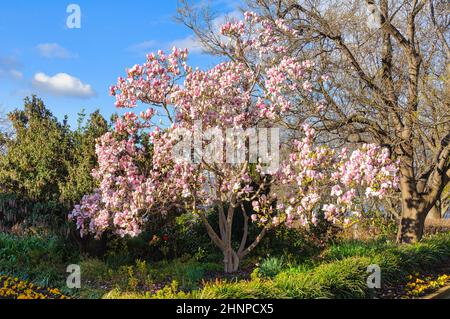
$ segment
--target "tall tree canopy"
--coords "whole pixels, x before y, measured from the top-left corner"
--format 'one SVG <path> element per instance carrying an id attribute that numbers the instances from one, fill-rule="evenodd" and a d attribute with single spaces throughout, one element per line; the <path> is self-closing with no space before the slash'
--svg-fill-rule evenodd
<path id="1" fill-rule="evenodd" d="M 10 225 L 28 219 L 41 221 L 45 218 L 45 223 L 51 223 L 50 227 L 60 227 L 66 220 L 67 211 L 87 192 L 91 192 L 96 186 L 90 172 L 97 166 L 97 159 L 95 155 L 95 144 L 97 139 L 109 130 L 109 125 L 97 110 L 91 115 L 85 124 L 85 114 L 80 114 L 78 130 L 73 131 L 69 128 L 66 117 L 61 124 L 52 114 L 41 99 L 33 96 L 25 99 L 23 109 L 18 109 L 8 114 L 11 130 L 5 133 L 0 133 L 0 145 L 2 149 L 0 156 L 0 194 L 2 198 L 3 215 L 11 215 L 10 211 L 14 213 L 8 223 Z"/>
<path id="2" fill-rule="evenodd" d="M 67 163 L 71 157 L 70 150 L 72 146 L 68 126 L 60 123 L 45 106 L 43 101 L 34 96 L 25 99 L 23 110 L 17 110 L 8 114 L 12 125 L 13 137 L 6 140 L 6 154 L 0 157 L 0 183 L 9 192 L 17 194 L 36 201 L 44 201 L 59 200 L 59 186 L 64 183 L 65 179 L 68 174 Z"/>
<path id="3" fill-rule="evenodd" d="M 450 156 L 449 27 L 450 19 L 447 1 L 405 0 L 338 0 L 249 0 L 246 5 L 263 18 L 277 36 L 284 39 L 286 56 L 313 60 L 318 70 L 330 80 L 311 87 L 316 99 L 306 100 L 297 98 L 292 100 L 296 107 L 283 120 L 288 128 L 296 132 L 306 120 L 328 140 L 344 144 L 353 143 L 375 143 L 389 148 L 393 156 L 400 160 L 400 194 L 401 212 L 398 238 L 399 242 L 413 242 L 422 238 L 425 218 L 436 204 L 450 179 Z M 263 57 L 242 55 L 242 48 L 248 44 L 245 34 L 236 34 L 233 41 L 225 43 L 216 26 L 215 16 L 208 11 L 181 1 L 179 11 L 179 18 L 196 33 L 200 42 L 207 52 L 245 63 L 254 69 Z"/>

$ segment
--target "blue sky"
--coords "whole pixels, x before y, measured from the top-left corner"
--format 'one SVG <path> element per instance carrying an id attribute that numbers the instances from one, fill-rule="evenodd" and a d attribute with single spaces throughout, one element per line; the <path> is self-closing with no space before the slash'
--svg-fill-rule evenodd
<path id="1" fill-rule="evenodd" d="M 60 119 L 67 113 L 71 125 L 75 126 L 77 114 L 83 108 L 89 113 L 99 108 L 106 117 L 117 111 L 114 106 L 114 98 L 109 96 L 109 87 L 116 82 L 117 77 L 124 75 L 126 68 L 145 61 L 145 54 L 160 49 L 168 50 L 175 45 L 182 47 L 187 46 L 191 48 L 190 64 L 204 68 L 213 65 L 213 58 L 202 54 L 195 46 L 191 31 L 183 25 L 174 21 L 178 0 L 166 0 L 162 1 L 148 0 L 113 1 L 101 0 L 75 0 L 71 2 L 58 0 L 16 0 L 11 2 L 1 1 L 0 6 L 0 37 L 2 41 L 0 48 L 0 109 L 6 112 L 22 106 L 23 98 L 32 94 L 36 94 L 43 99 L 55 115 Z M 66 11 L 70 3 L 78 4 L 81 11 L 81 29 L 71 29 L 67 27 L 66 22 L 69 15 Z M 232 14 L 236 12 L 238 1 L 212 0 L 213 8 L 219 15 Z"/>

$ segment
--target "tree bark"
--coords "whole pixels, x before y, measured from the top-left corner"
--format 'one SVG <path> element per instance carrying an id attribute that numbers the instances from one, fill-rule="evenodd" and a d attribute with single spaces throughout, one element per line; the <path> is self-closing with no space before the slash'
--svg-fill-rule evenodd
<path id="1" fill-rule="evenodd" d="M 433 221 L 440 220 L 442 216 L 441 211 L 442 213 L 440 201 L 437 201 L 436 203 L 430 211 L 427 216 L 426 220 Z"/>
<path id="2" fill-rule="evenodd" d="M 211 225 L 204 214 L 200 215 L 206 228 L 207 232 L 211 239 L 222 252 L 224 256 L 224 269 L 225 273 L 232 273 L 238 271 L 242 260 L 257 247 L 266 234 L 269 228 L 265 227 L 252 243 L 247 248 L 246 246 L 248 239 L 249 218 L 242 205 L 242 212 L 244 216 L 243 221 L 243 234 L 238 251 L 233 249 L 232 240 L 232 233 L 233 219 L 237 205 L 230 204 L 226 216 L 221 202 L 218 206 L 219 216 L 219 225 L 220 235 L 218 235 Z"/>
<path id="3" fill-rule="evenodd" d="M 240 262 L 240 260 L 236 252 L 231 249 L 224 252 L 224 260 L 225 270 L 224 268 L 225 273 L 233 273 L 239 270 Z"/>
<path id="4" fill-rule="evenodd" d="M 401 198 L 402 212 L 400 222 L 398 228 L 397 241 L 400 243 L 414 243 L 420 240 L 423 235 L 425 218 L 429 210 L 424 203 L 423 199 L 419 196 L 414 179 L 414 175 L 412 175 L 412 163 L 403 163 L 400 168 L 401 175 L 400 180 Z"/>
<path id="5" fill-rule="evenodd" d="M 408 162 L 408 156 L 403 156 L 403 161 L 400 165 L 400 183 L 402 207 L 402 213 L 397 236 L 398 243 L 413 243 L 422 239 L 425 226 L 425 220 L 427 216 L 439 202 L 445 187 L 450 182 L 450 162 L 449 158 L 450 150 L 450 133 L 441 141 L 441 149 L 436 158 L 436 165 L 423 178 L 427 181 L 424 183 L 419 180 L 418 184 L 412 171 L 413 163 L 412 159 Z"/>
<path id="6" fill-rule="evenodd" d="M 398 231 L 397 240 L 400 243 L 414 243 L 419 241 L 423 237 L 424 229 L 424 225 L 425 217 L 427 212 L 422 208 L 418 207 L 408 207 L 408 203 L 403 203 L 403 211 Z"/>

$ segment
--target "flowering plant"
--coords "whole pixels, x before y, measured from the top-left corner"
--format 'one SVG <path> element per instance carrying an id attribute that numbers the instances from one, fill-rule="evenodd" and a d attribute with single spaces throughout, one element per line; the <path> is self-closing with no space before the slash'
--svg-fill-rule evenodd
<path id="1" fill-rule="evenodd" d="M 247 148 L 253 128 L 282 125 L 294 104 L 311 98 L 314 84 L 327 78 L 314 72 L 314 62 L 284 56 L 286 43 L 281 40 L 279 33 L 293 32 L 280 19 L 274 25 L 252 13 L 247 13 L 244 21 L 229 22 L 221 28 L 222 35 L 230 41 L 223 46 L 233 46 L 241 59 L 221 63 L 209 70 L 195 70 L 187 64 L 188 51 L 175 48 L 169 55 L 160 50 L 157 54 L 149 54 L 145 63 L 127 70 L 127 78 L 118 78 L 118 83 L 110 89 L 116 99 L 116 106 L 120 108 L 137 108 L 139 103 L 151 106 L 138 115 L 130 111 L 116 121 L 115 133 L 108 133 L 99 140 L 96 149 L 100 166 L 92 174 L 100 186 L 94 194 L 85 196 L 70 215 L 83 236 L 90 232 L 98 236 L 111 227 L 121 236 L 138 236 L 152 213 L 166 215 L 175 208 L 180 208 L 200 216 L 212 241 L 223 251 L 226 272 L 236 271 L 241 260 L 257 246 L 268 230 L 281 224 L 306 226 L 317 221 L 317 212 L 324 211 L 327 219 L 335 223 L 348 223 L 362 212 L 355 212 L 353 200 L 356 196 L 356 186 L 366 187 L 366 195 L 381 197 L 398 184 L 396 164 L 390 160 L 388 151 L 374 145 L 366 145 L 350 154 L 346 149 L 339 153 L 324 146 L 315 146 L 315 130 L 305 123 L 303 140 L 296 142 L 292 155 L 277 169 L 268 173 L 259 158 L 252 158 Z M 200 128 L 204 131 L 220 132 L 231 129 L 243 133 L 244 140 L 227 135 L 225 140 L 215 139 L 212 133 L 208 139 L 215 142 L 200 141 L 200 145 L 188 143 L 188 156 L 174 157 L 174 150 L 180 142 L 180 135 L 194 134 Z M 234 214 L 246 203 L 252 203 L 254 213 L 250 217 L 245 209 L 241 209 L 244 216 L 244 234 L 238 249 L 232 248 L 231 237 Z M 219 224 L 218 233 L 206 218 L 206 211 L 212 206 L 218 207 Z M 248 225 L 250 219 L 261 226 L 261 232 L 252 243 L 248 243 Z M 230 161 L 221 153 L 226 143 L 241 156 L 241 161 Z M 153 124 L 155 119 L 163 116 L 167 118 L 171 125 L 165 127 Z M 198 148 L 209 149 L 210 157 L 198 152 Z M 148 136 L 150 143 L 143 143 L 141 136 Z M 250 172 L 255 165 L 255 172 Z"/>

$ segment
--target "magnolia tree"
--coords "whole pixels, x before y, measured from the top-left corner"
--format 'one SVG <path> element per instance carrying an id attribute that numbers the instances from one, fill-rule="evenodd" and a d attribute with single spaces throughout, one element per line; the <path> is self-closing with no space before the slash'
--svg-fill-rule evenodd
<path id="1" fill-rule="evenodd" d="M 100 138 L 96 147 L 100 166 L 92 173 L 99 186 L 94 194 L 86 196 L 70 215 L 83 236 L 91 232 L 97 236 L 110 229 L 122 236 L 137 236 L 142 232 L 151 215 L 158 214 L 167 215 L 178 206 L 201 218 L 212 241 L 223 253 L 226 273 L 236 271 L 242 259 L 258 245 L 268 231 L 283 224 L 292 227 L 306 227 L 317 222 L 320 214 L 336 225 L 351 225 L 364 211 L 364 205 L 357 203 L 357 189 L 366 189 L 366 196 L 381 198 L 398 185 L 397 166 L 390 158 L 388 150 L 368 144 L 354 151 L 333 149 L 316 143 L 314 129 L 306 122 L 303 127 L 302 138 L 297 141 L 293 152 L 286 159 L 279 159 L 279 138 L 278 123 L 285 122 L 293 100 L 310 99 L 313 86 L 328 79 L 314 71 L 314 63 L 284 56 L 285 44 L 274 32 L 270 24 L 251 13 L 247 13 L 244 21 L 229 22 L 221 28 L 224 46 L 235 46 L 238 54 L 247 59 L 234 59 L 220 64 L 206 71 L 192 69 L 187 63 L 188 51 L 174 48 L 170 55 L 163 52 L 148 55 L 145 63 L 127 70 L 127 78 L 118 78 L 118 83 L 110 89 L 116 99 L 116 107 L 133 109 L 144 103 L 150 107 L 139 114 L 130 112 L 117 119 L 115 131 Z M 238 212 L 243 214 L 243 236 L 240 243 L 232 243 L 233 219 Z M 248 239 L 249 222 L 257 223 L 261 231 L 257 238 Z M 206 214 L 212 210 L 218 214 L 219 225 L 211 225 Z M 171 125 L 156 124 L 163 116 L 167 117 Z M 150 137 L 150 143 L 142 143 L 142 136 Z M 245 208 L 249 202 L 253 208 L 250 213 Z M 291 32 L 282 22 L 278 21 L 280 27 Z"/>

